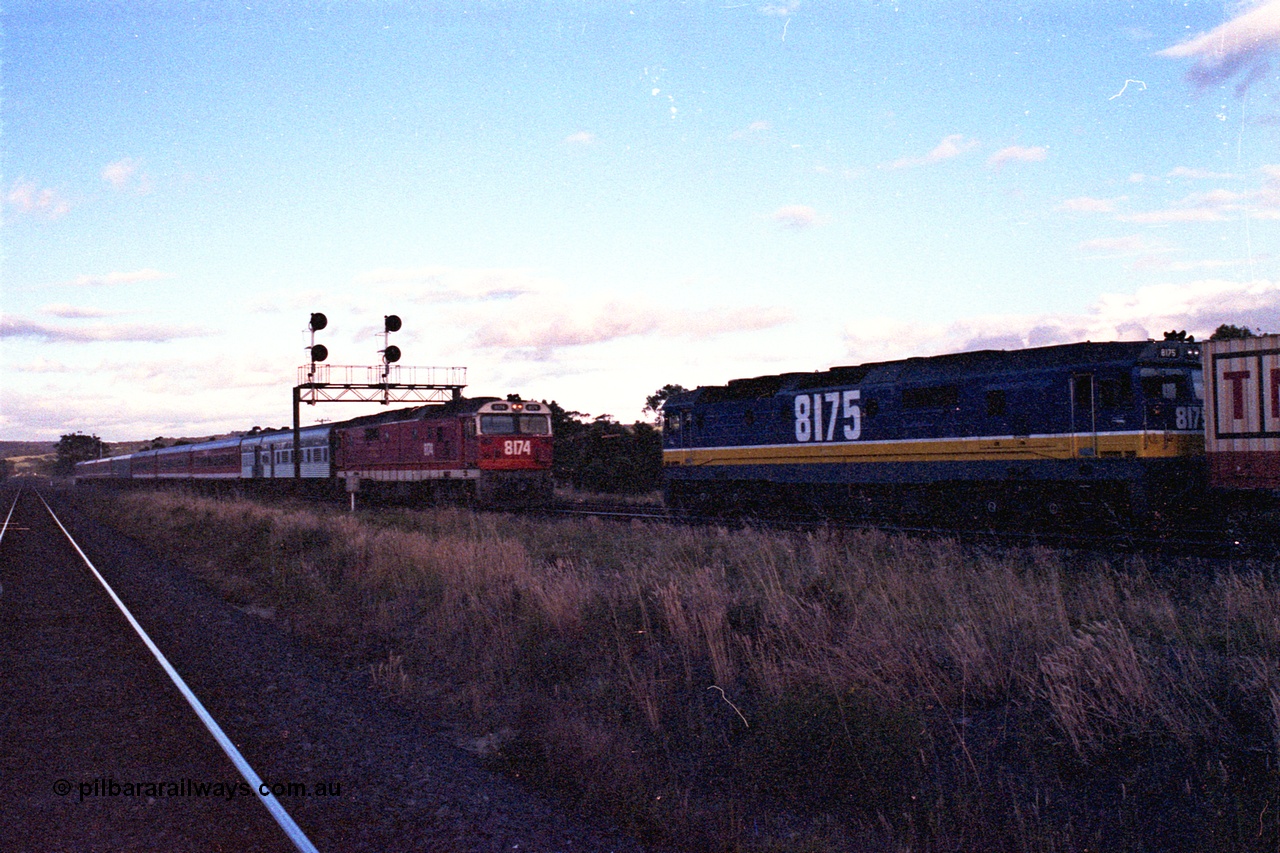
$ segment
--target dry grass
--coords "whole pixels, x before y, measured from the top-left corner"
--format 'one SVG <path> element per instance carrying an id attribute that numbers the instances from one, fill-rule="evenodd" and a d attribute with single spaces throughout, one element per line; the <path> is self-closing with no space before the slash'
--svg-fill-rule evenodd
<path id="1" fill-rule="evenodd" d="M 957 849 L 975 846 L 1070 850 L 1098 843 L 1141 849 L 1167 816 L 1184 821 L 1173 842 L 1231 838 L 1233 849 L 1275 849 L 1280 797 L 1273 797 L 1280 754 L 1280 587 L 1269 565 L 1214 575 L 1189 564 L 1153 570 L 1139 560 L 1068 557 L 1043 549 L 983 552 L 947 541 L 910 540 L 871 532 L 827 531 L 799 534 L 584 521 L 550 521 L 450 510 L 359 515 L 180 496 L 134 494 L 114 499 L 102 510 L 116 525 L 197 566 L 233 602 L 275 607 L 284 622 L 361 659 L 375 685 L 397 694 L 443 700 L 475 743 L 620 819 L 635 829 L 703 849 Z M 1089 799 L 1101 788 L 1118 798 L 1116 808 L 1093 815 Z"/>

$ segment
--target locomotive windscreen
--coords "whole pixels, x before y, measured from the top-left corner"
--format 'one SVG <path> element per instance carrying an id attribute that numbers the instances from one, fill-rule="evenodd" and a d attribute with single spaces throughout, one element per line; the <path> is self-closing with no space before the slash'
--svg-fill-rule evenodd
<path id="1" fill-rule="evenodd" d="M 480 430 L 482 434 L 491 435 L 509 435 L 513 434 L 540 435 L 550 435 L 550 419 L 546 415 L 482 414 L 480 418 Z"/>

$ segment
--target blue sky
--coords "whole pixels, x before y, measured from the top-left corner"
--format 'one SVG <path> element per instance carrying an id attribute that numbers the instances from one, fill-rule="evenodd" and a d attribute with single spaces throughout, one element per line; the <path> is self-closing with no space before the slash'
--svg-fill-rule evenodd
<path id="1" fill-rule="evenodd" d="M 1222 321 L 1280 332 L 1276 231 L 1280 213 L 1280 109 L 1273 63 L 1280 44 L 1280 4 L 1118 3 L 815 2 L 345 3 L 10 2 L 0 12 L 0 438 L 51 439 L 77 429 L 112 441 L 286 424 L 310 311 L 325 311 L 331 326 L 319 335 L 338 365 L 375 363 L 383 314 L 401 315 L 403 365 L 468 366 L 469 392 L 556 400 L 570 409 L 634 420 L 650 392 L 668 382 L 691 387 L 745 376 L 979 348 L 1154 337 L 1174 327 L 1205 336 Z M 303 422 L 356 416 L 358 405 L 306 407 Z"/>

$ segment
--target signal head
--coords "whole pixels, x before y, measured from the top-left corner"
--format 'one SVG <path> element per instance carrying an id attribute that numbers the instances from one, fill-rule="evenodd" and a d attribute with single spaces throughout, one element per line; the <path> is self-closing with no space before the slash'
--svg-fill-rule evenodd
<path id="1" fill-rule="evenodd" d="M 328 356 L 327 348 L 321 344 L 317 344 L 309 347 L 311 362 L 322 362 L 326 360 Z"/>
<path id="2" fill-rule="evenodd" d="M 401 351 L 397 346 L 391 345 L 384 350 L 384 362 L 388 364 L 397 362 L 401 357 Z"/>
<path id="3" fill-rule="evenodd" d="M 401 318 L 394 314 L 384 316 L 384 327 L 386 332 L 396 332 L 400 330 L 402 326 Z"/>
<path id="4" fill-rule="evenodd" d="M 309 328 L 313 331 L 319 331 L 323 329 L 327 326 L 327 318 L 325 314 L 318 312 L 313 312 L 310 316 Z"/>

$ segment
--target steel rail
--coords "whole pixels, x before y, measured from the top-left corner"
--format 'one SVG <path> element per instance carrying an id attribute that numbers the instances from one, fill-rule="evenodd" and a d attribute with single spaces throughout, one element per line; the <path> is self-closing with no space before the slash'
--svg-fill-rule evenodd
<path id="1" fill-rule="evenodd" d="M 17 503 L 22 493 L 22 489 L 19 489 L 15 496 L 13 501 L 2 525 L 0 525 L 0 542 L 2 542 L 3 538 L 9 527 L 9 523 Z"/>
<path id="2" fill-rule="evenodd" d="M 53 519 L 73 547 L 149 650 L 253 791 L 257 792 L 265 807 L 300 853 L 318 853 L 317 849 L 289 815 L 276 797 L 261 795 L 263 782 L 247 761 L 158 648 L 73 538 L 42 496 L 38 495 Z"/>

